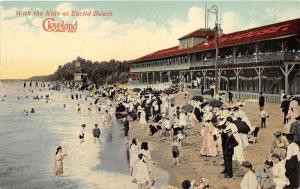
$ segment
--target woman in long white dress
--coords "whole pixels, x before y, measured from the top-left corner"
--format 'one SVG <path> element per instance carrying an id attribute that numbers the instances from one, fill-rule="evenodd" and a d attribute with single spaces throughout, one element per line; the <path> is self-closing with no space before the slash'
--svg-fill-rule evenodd
<path id="1" fill-rule="evenodd" d="M 146 118 L 146 114 L 144 110 L 142 109 L 141 111 L 139 123 L 142 125 L 146 125 L 147 123 Z"/>
<path id="2" fill-rule="evenodd" d="M 276 185 L 276 188 L 274 189 L 281 189 L 285 186 L 289 184 L 289 181 L 285 174 L 286 172 L 285 166 L 283 162 L 281 161 L 280 160 L 280 156 L 277 154 L 272 154 L 272 160 L 273 164 L 272 171 L 273 175 L 273 179 Z"/>
<path id="3" fill-rule="evenodd" d="M 132 143 L 130 145 L 129 149 L 130 165 L 130 169 L 132 177 L 133 175 L 136 175 L 132 172 L 134 171 L 134 166 L 135 164 L 138 160 L 138 156 L 139 152 L 137 144 L 137 140 L 134 138 L 133 140 L 132 138 Z M 135 181 L 137 180 L 133 177 L 133 181 Z"/>
<path id="4" fill-rule="evenodd" d="M 150 176 L 150 180 L 148 181 L 152 180 L 156 180 L 154 178 L 153 168 L 153 164 L 149 148 L 148 147 L 148 142 L 142 142 L 141 147 L 140 153 L 143 154 L 143 159 L 144 161 L 147 165 L 148 171 Z"/>
<path id="5" fill-rule="evenodd" d="M 228 117 L 227 120 L 227 125 L 226 130 L 231 130 L 231 132 L 233 135 L 235 139 L 238 143 L 238 144 L 235 148 L 234 146 L 234 151 L 233 160 L 235 160 L 239 162 L 237 163 L 242 163 L 245 159 L 243 153 L 242 141 L 239 134 L 238 135 L 238 130 L 236 125 L 234 123 L 232 118 L 230 117 Z"/>
<path id="6" fill-rule="evenodd" d="M 150 179 L 150 175 L 149 174 L 147 165 L 144 159 L 143 158 L 143 154 L 139 154 L 138 156 L 138 160 L 135 164 L 134 169 L 134 173 L 133 177 L 135 178 L 138 185 L 138 189 L 146 189 L 146 187 Z"/>
<path id="7" fill-rule="evenodd" d="M 179 115 L 179 126 L 184 128 L 185 126 L 186 128 L 187 122 L 187 117 L 185 113 L 183 112 L 182 111 Z"/>
<path id="8" fill-rule="evenodd" d="M 62 152 L 62 147 L 60 146 L 58 146 L 55 154 L 54 162 L 54 166 L 53 168 L 55 175 L 59 176 L 63 174 L 63 159 L 66 155 L 67 157 L 67 154 Z"/>

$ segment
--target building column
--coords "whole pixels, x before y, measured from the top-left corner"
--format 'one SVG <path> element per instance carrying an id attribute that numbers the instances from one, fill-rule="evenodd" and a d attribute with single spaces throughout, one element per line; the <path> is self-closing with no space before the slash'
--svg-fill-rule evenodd
<path id="1" fill-rule="evenodd" d="M 192 83 L 193 77 L 193 71 L 190 71 L 190 80 Z"/>
<path id="2" fill-rule="evenodd" d="M 155 72 L 152 72 L 152 82 L 155 83 Z"/>
<path id="3" fill-rule="evenodd" d="M 236 64 L 236 58 L 237 48 L 235 46 L 233 49 L 233 63 Z"/>
<path id="4" fill-rule="evenodd" d="M 256 56 L 255 57 L 255 61 L 258 62 L 258 52 L 259 46 L 257 42 L 255 45 L 255 50 Z"/>
<path id="5" fill-rule="evenodd" d="M 179 72 L 179 81 L 181 84 L 182 80 L 182 72 Z"/>
<path id="6" fill-rule="evenodd" d="M 294 68 L 295 64 L 292 65 L 290 69 L 289 68 L 287 64 L 286 63 L 284 71 L 282 68 L 280 68 L 283 73 L 285 77 L 285 94 L 288 94 L 289 87 L 288 78 L 289 75 L 293 68 Z"/>
<path id="7" fill-rule="evenodd" d="M 262 92 L 261 83 L 261 75 L 264 69 L 265 68 L 258 67 L 260 68 L 255 68 L 255 70 L 257 73 L 259 77 L 259 92 Z"/>
<path id="8" fill-rule="evenodd" d="M 234 70 L 236 77 L 236 90 L 238 98 L 239 98 L 239 75 L 241 71 L 241 68 L 236 68 L 238 69 L 234 69 Z"/>
<path id="9" fill-rule="evenodd" d="M 141 72 L 140 75 L 140 83 L 143 83 L 143 72 Z"/>
<path id="10" fill-rule="evenodd" d="M 218 76 L 218 88 L 220 91 L 220 86 L 221 80 L 222 70 L 219 69 L 217 72 Z"/>
<path id="11" fill-rule="evenodd" d="M 159 72 L 159 80 L 161 84 L 162 82 L 162 72 Z"/>
<path id="12" fill-rule="evenodd" d="M 168 79 L 168 83 L 170 81 L 171 77 L 170 76 L 171 72 L 169 70 L 167 73 Z"/>
<path id="13" fill-rule="evenodd" d="M 149 83 L 149 74 L 150 73 L 146 72 L 146 82 Z"/>
<path id="14" fill-rule="evenodd" d="M 206 89 L 206 77 L 207 71 L 205 70 L 202 71 L 203 77 L 203 81 L 204 89 Z"/>

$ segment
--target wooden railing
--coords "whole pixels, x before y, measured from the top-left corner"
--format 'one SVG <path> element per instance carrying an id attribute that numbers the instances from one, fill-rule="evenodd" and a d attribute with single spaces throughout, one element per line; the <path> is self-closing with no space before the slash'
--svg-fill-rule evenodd
<path id="1" fill-rule="evenodd" d="M 231 91 L 233 94 L 233 98 L 236 99 L 244 100 L 249 99 L 254 99 L 258 100 L 258 99 L 260 95 L 259 93 L 240 92 Z M 265 102 L 274 103 L 280 103 L 281 101 L 281 95 L 277 94 L 263 94 L 263 95 L 265 98 Z M 201 90 L 199 89 L 189 89 L 189 92 L 193 95 L 201 95 Z M 220 93 L 224 92 L 226 97 L 228 100 L 228 92 L 224 91 L 219 91 Z"/>
<path id="2" fill-rule="evenodd" d="M 281 61 L 279 60 L 292 61 L 300 61 L 300 52 L 296 52 L 288 51 L 283 53 L 281 52 L 276 52 L 264 53 L 256 55 L 252 55 L 238 56 L 234 58 L 235 57 L 228 57 L 220 59 L 218 59 L 218 65 L 223 64 L 244 64 L 256 62 Z M 130 70 L 132 72 L 150 72 L 165 71 L 180 70 L 184 70 L 192 68 L 199 67 L 211 66 L 215 64 L 215 60 L 213 59 L 208 59 L 210 60 L 193 61 L 189 63 L 174 64 L 166 65 L 151 65 L 147 67 L 141 67 L 137 68 L 135 67 L 131 67 Z"/>

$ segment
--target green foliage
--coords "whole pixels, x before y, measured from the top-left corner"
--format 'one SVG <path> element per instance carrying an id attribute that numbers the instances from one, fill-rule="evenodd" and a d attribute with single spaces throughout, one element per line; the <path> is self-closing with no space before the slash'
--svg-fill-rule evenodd
<path id="1" fill-rule="evenodd" d="M 88 74 L 88 78 L 94 83 L 98 84 L 102 84 L 106 82 L 112 83 L 115 82 L 119 82 L 119 80 L 123 81 L 127 81 L 127 74 L 128 76 L 129 70 L 129 63 L 125 61 L 121 61 L 115 60 L 113 59 L 109 61 L 93 62 L 89 60 L 86 60 L 80 57 L 77 57 L 77 59 L 67 63 L 62 66 L 60 65 L 55 73 L 53 74 L 55 79 L 63 81 L 68 80 L 73 80 L 74 78 L 74 74 L 76 70 L 75 66 L 76 62 L 80 62 L 80 64 L 81 72 L 84 73 Z M 121 74 L 121 73 L 125 73 L 126 74 Z M 119 77 L 122 76 L 121 78 Z M 114 79 L 116 78 L 117 80 Z"/>

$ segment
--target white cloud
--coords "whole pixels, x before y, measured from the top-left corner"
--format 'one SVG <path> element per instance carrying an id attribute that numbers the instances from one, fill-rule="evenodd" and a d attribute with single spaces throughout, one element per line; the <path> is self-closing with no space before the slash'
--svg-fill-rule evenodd
<path id="1" fill-rule="evenodd" d="M 175 17 L 173 17 L 168 20 L 168 24 L 171 32 L 171 35 L 175 37 L 176 39 L 188 33 L 200 28 L 204 28 L 205 22 L 204 9 L 200 7 L 193 6 L 188 10 L 187 17 L 187 21 L 183 21 L 178 19 Z"/>
<path id="2" fill-rule="evenodd" d="M 242 24 L 243 24 L 241 17 L 241 16 L 238 12 L 234 11 L 228 11 L 224 13 L 222 17 L 222 27 L 224 31 L 224 33 L 229 33 L 241 30 L 243 28 Z"/>
<path id="3" fill-rule="evenodd" d="M 73 4 L 68 2 L 63 2 L 65 3 L 60 3 L 58 6 L 57 4 L 56 11 L 61 12 L 71 11 L 75 9 L 74 8 Z"/>
<path id="4" fill-rule="evenodd" d="M 298 7 L 281 9 L 275 9 L 271 7 L 265 9 L 265 12 L 267 16 L 275 18 L 278 21 L 283 21 L 292 19 L 299 18 L 300 12 Z"/>
<path id="5" fill-rule="evenodd" d="M 58 16 L 62 19 L 67 20 L 71 20 L 72 17 L 67 17 L 62 15 L 63 12 L 69 12 L 69 15 L 74 9 L 75 11 L 75 8 L 72 3 L 68 2 L 63 2 L 65 3 L 60 3 L 58 6 L 57 4 L 56 11 L 60 12 L 60 16 Z"/>
<path id="6" fill-rule="evenodd" d="M 35 27 L 23 24 L 26 20 L 25 16 L 10 20 L 2 18 L 1 37 L 1 44 L 2 54 L 1 58 L 2 66 L 2 78 L 8 78 L 14 76 L 21 78 L 25 78 L 34 75 L 40 75 L 52 73 L 56 70 L 58 65 L 63 64 L 74 59 L 78 56 L 95 61 L 107 60 L 111 59 L 126 60 L 134 59 L 163 48 L 168 48 L 178 44 L 176 39 L 186 34 L 204 26 L 204 8 L 192 6 L 187 12 L 185 20 L 178 19 L 174 16 L 167 20 L 167 24 L 162 26 L 151 20 L 137 18 L 131 22 L 121 23 L 116 22 L 112 17 L 78 17 L 72 18 L 78 21 L 78 31 L 75 33 L 52 33 L 46 32 L 42 29 L 41 24 L 43 18 L 34 17 L 31 21 Z M 223 15 L 222 26 L 226 33 L 246 27 L 238 12 L 227 12 Z M 73 10 L 75 7 L 70 3 L 61 3 L 55 8 L 60 11 Z M 248 23 L 248 27 L 254 26 L 260 24 L 255 21 Z M 14 9 L 4 11 L 5 16 L 11 14 Z M 211 16 L 210 20 L 214 21 L 214 17 Z"/>

